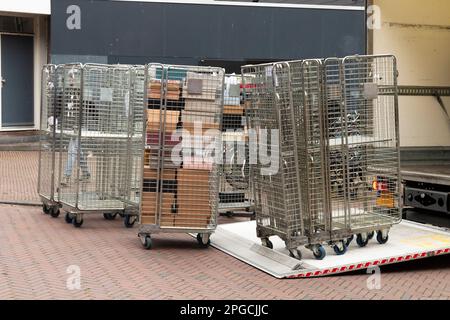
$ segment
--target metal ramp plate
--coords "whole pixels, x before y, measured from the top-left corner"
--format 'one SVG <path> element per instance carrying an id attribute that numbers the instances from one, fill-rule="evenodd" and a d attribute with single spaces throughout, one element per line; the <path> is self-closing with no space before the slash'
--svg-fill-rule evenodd
<path id="1" fill-rule="evenodd" d="M 316 260 L 309 249 L 302 248 L 303 259 L 300 261 L 290 257 L 284 246 L 284 242 L 277 237 L 270 237 L 275 250 L 269 249 L 261 246 L 260 241 L 256 236 L 256 221 L 243 222 L 219 225 L 216 231 L 211 237 L 211 245 L 224 252 L 277 278 L 292 278 L 315 277 L 365 269 L 370 267 L 391 264 L 450 253 L 450 231 L 448 230 L 407 221 L 403 221 L 398 225 L 393 226 L 389 234 L 389 241 L 382 246 L 373 238 L 365 248 L 359 248 L 354 240 L 345 255 L 337 256 L 330 247 L 326 245 L 327 255 L 323 260 Z"/>

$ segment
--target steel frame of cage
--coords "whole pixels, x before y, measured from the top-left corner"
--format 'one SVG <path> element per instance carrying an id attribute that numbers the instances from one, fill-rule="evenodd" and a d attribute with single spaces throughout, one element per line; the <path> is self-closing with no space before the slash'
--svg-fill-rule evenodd
<path id="1" fill-rule="evenodd" d="M 53 106 L 53 140 L 52 171 L 53 189 L 51 206 L 56 213 L 51 216 L 58 217 L 60 207 L 67 212 L 65 217 L 66 223 L 73 223 L 76 228 L 83 224 L 83 214 L 102 213 L 106 219 L 114 219 L 117 214 L 123 215 L 125 226 L 132 227 L 138 214 L 138 198 L 136 193 L 140 184 L 140 162 L 142 158 L 140 152 L 144 140 L 142 135 L 143 117 L 142 103 L 144 84 L 144 68 L 139 66 L 88 64 L 65 64 L 56 67 L 60 81 L 55 88 L 55 94 L 58 98 L 58 103 Z M 87 160 L 87 155 L 82 151 L 91 153 L 95 167 L 93 175 L 94 183 L 90 178 Z M 41 189 L 43 159 L 41 146 L 39 178 L 39 189 Z M 89 174 L 88 182 L 80 182 L 80 170 Z M 41 195 L 44 202 L 44 210 L 49 201 Z M 69 175 L 67 180 L 62 177 L 63 171 Z M 75 169 L 75 183 L 71 177 Z M 123 82 L 114 87 L 119 81 L 126 81 L 126 86 Z M 101 102 L 102 98 L 108 102 Z M 122 151 L 118 155 L 117 150 Z"/>
<path id="2" fill-rule="evenodd" d="M 392 208 L 386 209 L 381 207 L 375 212 L 369 210 L 369 202 L 377 198 L 363 187 L 363 196 L 358 199 L 360 208 L 355 208 L 355 202 L 352 198 L 355 172 L 367 178 L 366 170 L 359 169 L 352 155 L 354 142 L 349 141 L 350 127 L 355 124 L 349 120 L 349 105 L 360 103 L 364 107 L 370 104 L 368 99 L 356 102 L 349 90 L 349 74 L 345 65 L 354 60 L 363 60 L 372 61 L 378 59 L 392 59 L 391 68 L 382 75 L 377 74 L 380 79 L 390 79 L 391 83 L 382 86 L 396 93 L 396 62 L 393 56 L 354 56 L 341 59 L 333 58 L 324 60 L 316 59 L 283 62 L 256 66 L 243 66 L 243 74 L 253 73 L 249 70 L 264 67 L 271 67 L 272 78 L 266 85 L 273 81 L 273 87 L 262 89 L 274 92 L 274 98 L 268 105 L 272 104 L 279 118 L 283 107 L 287 105 L 292 109 L 292 118 L 297 122 L 291 126 L 295 128 L 297 143 L 291 143 L 283 137 L 283 127 L 280 125 L 281 149 L 285 143 L 294 148 L 297 158 L 300 185 L 298 186 L 302 220 L 304 224 L 302 230 L 296 231 L 307 238 L 297 242 L 293 241 L 283 232 L 269 228 L 261 223 L 262 210 L 261 205 L 257 203 L 257 233 L 265 246 L 271 247 L 269 236 L 278 234 L 284 241 L 292 256 L 301 259 L 301 252 L 294 246 L 303 245 L 312 250 L 317 259 L 321 259 L 326 255 L 321 243 L 325 242 L 331 245 L 337 254 L 344 254 L 355 233 L 358 245 L 365 246 L 376 230 L 378 243 L 387 242 L 389 227 L 401 220 L 400 181 L 399 160 L 398 107 L 396 94 L 378 102 L 378 113 L 377 118 L 372 114 L 365 117 L 377 119 L 384 116 L 385 120 L 390 121 L 392 150 L 385 152 L 381 151 L 381 156 L 390 156 L 387 162 L 388 169 L 378 169 L 384 180 L 388 180 L 388 190 L 395 189 L 387 198 L 392 200 Z M 365 69 L 361 77 L 356 78 L 357 85 L 366 88 L 364 83 L 371 82 Z M 369 142 L 375 145 L 386 143 L 387 139 L 374 139 L 360 142 L 365 145 Z M 369 157 L 370 151 L 361 153 L 378 166 L 383 162 Z M 264 184 L 253 176 L 257 193 Z M 342 161 L 336 163 L 332 155 L 338 152 Z M 330 123 L 340 120 L 339 127 L 332 127 Z M 262 117 L 259 109 L 258 115 L 252 114 L 250 118 Z M 383 108 L 390 108 L 390 114 L 383 113 Z M 289 119 L 278 122 L 289 126 Z M 334 188 L 339 181 L 341 189 Z M 383 130 L 379 123 L 378 130 Z M 256 193 L 255 198 L 261 202 Z M 370 98 L 378 99 L 379 95 Z M 364 168 L 371 168 L 366 164 Z M 283 182 L 284 189 L 287 184 Z M 362 67 L 367 69 L 367 64 Z M 337 138 L 336 133 L 341 133 Z"/>
<path id="3" fill-rule="evenodd" d="M 325 98 L 323 87 L 323 67 L 321 59 L 306 59 L 308 60 L 292 61 L 285 63 L 290 70 L 291 91 L 295 118 L 299 121 L 296 129 L 298 144 L 296 150 L 300 164 L 301 195 L 303 210 L 303 215 L 305 219 L 305 234 L 308 238 L 307 248 L 311 249 L 316 258 L 321 259 L 326 255 L 322 243 L 328 243 L 339 256 L 347 251 L 347 239 L 349 235 L 349 230 L 346 224 L 346 211 L 339 207 L 334 214 L 329 200 L 331 196 L 329 187 L 330 181 L 327 153 L 328 139 L 326 135 L 328 126 L 324 120 L 328 111 L 324 107 Z M 333 220 L 337 215 L 342 216 L 344 223 L 339 225 Z"/>
<path id="4" fill-rule="evenodd" d="M 252 206 L 252 202 L 249 177 L 249 154 L 248 137 L 245 113 L 245 107 L 241 98 L 241 75 L 227 74 L 225 78 L 223 126 L 222 138 L 224 157 L 221 168 L 219 213 L 228 216 L 240 215 L 239 216 L 253 217 Z M 233 87 L 240 89 L 235 93 Z"/>
<path id="5" fill-rule="evenodd" d="M 296 124 L 292 106 L 292 100 L 290 96 L 290 74 L 278 81 L 284 81 L 286 94 L 282 95 L 275 90 L 276 84 L 274 78 L 275 63 L 242 66 L 242 81 L 244 89 L 244 97 L 249 102 L 247 115 L 249 129 L 255 130 L 256 137 L 250 137 L 255 143 L 257 139 L 259 149 L 269 150 L 277 156 L 278 164 L 278 172 L 262 172 L 264 167 L 260 160 L 251 162 L 250 176 L 253 186 L 257 227 L 257 235 L 261 240 L 263 245 L 270 248 L 274 247 L 268 237 L 276 235 L 283 239 L 292 256 L 301 259 L 301 253 L 298 247 L 302 245 L 308 244 L 308 239 L 305 235 L 304 224 L 304 219 L 301 212 L 302 206 L 300 190 L 299 165 L 298 156 L 294 149 L 297 144 L 297 136 L 295 132 Z M 271 135 L 278 131 L 279 141 Z M 258 152 L 252 148 L 251 152 Z M 270 143 L 268 131 L 270 131 Z"/>
<path id="6" fill-rule="evenodd" d="M 55 110 L 57 102 L 56 87 L 56 75 L 57 65 L 49 64 L 43 66 L 41 74 L 41 121 L 40 125 L 41 133 L 39 143 L 39 159 L 38 182 L 37 191 L 43 204 L 43 212 L 55 216 L 59 216 L 59 207 L 58 200 L 55 196 L 55 165 L 55 146 L 56 134 L 54 129 L 56 124 Z M 48 121 L 52 116 L 50 124 Z"/>
<path id="7" fill-rule="evenodd" d="M 400 222 L 402 217 L 399 128 L 397 82 L 398 75 L 396 58 L 392 55 L 367 55 L 363 56 L 350 56 L 342 59 L 332 58 L 324 60 L 324 90 L 326 98 L 324 108 L 327 112 L 325 120 L 327 124 L 327 156 L 328 166 L 331 170 L 331 150 L 340 149 L 344 187 L 344 195 L 338 195 L 336 190 L 332 190 L 332 182 L 328 187 L 330 210 L 334 209 L 339 198 L 344 198 L 346 214 L 344 220 L 332 210 L 334 224 L 344 224 L 351 234 L 347 244 L 357 235 L 356 240 L 359 246 L 365 247 L 376 231 L 378 243 L 383 244 L 387 242 L 390 227 Z M 381 190 L 373 190 L 372 183 L 379 180 L 386 187 Z M 331 113 L 332 106 L 338 106 L 338 118 Z M 394 94 L 386 96 L 379 93 L 387 89 Z M 335 136 L 339 131 L 344 133 L 341 137 Z M 335 122 L 340 123 L 341 128 L 336 128 Z M 329 178 L 334 177 L 328 172 Z"/>
<path id="8" fill-rule="evenodd" d="M 141 194 L 138 236 L 146 249 L 151 249 L 152 245 L 151 235 L 158 233 L 197 233 L 197 240 L 201 246 L 209 246 L 210 236 L 216 228 L 218 215 L 220 162 L 222 158 L 220 133 L 222 128 L 224 72 L 222 68 L 156 64 L 151 63 L 146 66 L 145 74 L 145 86 L 147 94 L 144 105 L 147 123 L 143 131 L 147 138 L 142 164 L 143 181 Z M 214 162 L 204 161 L 203 145 L 204 141 L 215 148 Z M 181 158 L 175 158 L 181 154 Z"/>

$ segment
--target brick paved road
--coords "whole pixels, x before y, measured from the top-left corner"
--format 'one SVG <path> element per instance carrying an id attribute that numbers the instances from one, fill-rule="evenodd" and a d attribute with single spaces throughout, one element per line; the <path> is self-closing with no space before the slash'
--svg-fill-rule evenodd
<path id="1" fill-rule="evenodd" d="M 120 221 L 106 221 L 100 216 L 85 217 L 85 223 L 80 230 L 66 224 L 62 217 L 54 219 L 42 214 L 39 208 L 18 206 L 0 205 L 0 299 L 212 299 L 316 299 L 320 298 L 343 299 L 361 298 L 366 299 L 450 299 L 450 256 L 444 256 L 382 268 L 381 290 L 368 291 L 366 283 L 369 276 L 363 272 L 317 279 L 302 279 L 284 280 L 276 279 L 213 248 L 203 249 L 198 248 L 195 240 L 187 235 L 154 235 L 155 250 L 145 251 L 137 237 L 137 228 L 125 229 Z M 81 289 L 71 291 L 66 288 L 66 282 L 69 276 L 66 272 L 69 265 L 78 265 L 81 271 Z M 233 219 L 222 219 L 229 223 Z"/>
<path id="2" fill-rule="evenodd" d="M 39 203 L 39 198 L 37 192 L 38 166 L 39 153 L 35 151 L 0 151 L 0 202 L 3 201 L 29 203 Z"/>

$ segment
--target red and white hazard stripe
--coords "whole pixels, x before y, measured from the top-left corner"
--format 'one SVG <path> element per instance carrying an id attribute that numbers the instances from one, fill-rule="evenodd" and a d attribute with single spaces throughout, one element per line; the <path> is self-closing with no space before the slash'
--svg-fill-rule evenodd
<path id="1" fill-rule="evenodd" d="M 408 261 L 429 257 L 442 255 L 450 253 L 450 248 L 443 249 L 412 254 L 403 256 L 399 256 L 366 262 L 362 263 L 346 265 L 346 266 L 330 268 L 319 270 L 309 271 L 301 273 L 294 275 L 288 276 L 285 278 L 306 278 L 324 276 L 340 273 L 359 270 L 368 268 L 372 266 L 379 266 Z"/>

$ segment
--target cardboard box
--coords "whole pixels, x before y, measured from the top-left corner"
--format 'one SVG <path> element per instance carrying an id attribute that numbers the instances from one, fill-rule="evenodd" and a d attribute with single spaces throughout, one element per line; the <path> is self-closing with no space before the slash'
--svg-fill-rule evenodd
<path id="1" fill-rule="evenodd" d="M 176 132 L 170 132 L 166 131 L 164 135 L 161 131 L 153 130 L 148 130 L 147 133 L 147 137 L 146 144 L 152 146 L 154 146 L 154 149 L 159 148 L 164 142 L 164 148 L 168 150 L 169 150 L 180 143 L 181 143 L 182 135 L 176 135 Z"/>
<path id="2" fill-rule="evenodd" d="M 207 161 L 210 159 L 206 159 L 202 157 L 196 156 L 184 156 L 183 154 L 183 169 L 200 170 L 210 172 L 213 168 L 213 160 L 211 161 Z"/>
<path id="3" fill-rule="evenodd" d="M 171 132 L 176 130 L 179 119 L 180 112 L 178 111 L 170 110 L 162 111 L 161 119 L 160 117 L 161 111 L 156 109 L 147 109 L 147 131 L 160 131 L 162 127 L 162 123 L 165 121 L 165 132 Z M 165 116 L 165 120 L 164 119 Z"/>
<path id="4" fill-rule="evenodd" d="M 167 100 L 173 100 L 177 101 L 180 99 L 181 85 L 180 81 L 176 80 L 168 80 L 167 83 L 167 89 L 166 96 L 165 96 Z M 149 82 L 147 92 L 148 98 L 153 99 L 161 99 L 161 81 L 159 80 L 153 80 Z"/>
<path id="5" fill-rule="evenodd" d="M 224 105 L 223 112 L 224 114 L 239 115 L 243 115 L 244 113 L 244 108 L 240 105 Z"/>
<path id="6" fill-rule="evenodd" d="M 188 132 L 190 136 L 201 136 L 205 135 L 218 137 L 220 134 L 220 120 L 219 115 L 209 115 L 196 112 L 182 111 L 182 124 L 183 134 L 187 135 Z"/>
<path id="7" fill-rule="evenodd" d="M 152 192 L 143 192 L 142 196 L 141 211 L 141 224 L 156 224 L 156 206 L 158 193 Z M 174 214 L 172 208 L 175 203 L 175 194 L 171 193 L 162 193 L 161 214 L 161 219 L 160 226 L 174 226 Z"/>
<path id="8" fill-rule="evenodd" d="M 175 225 L 175 217 L 172 215 L 161 215 L 161 217 L 160 226 L 165 227 L 171 227 Z M 156 224 L 156 220 L 155 216 L 141 216 L 141 220 L 140 223 L 143 224 L 149 224 L 153 225 Z"/>
<path id="9" fill-rule="evenodd" d="M 143 184 L 142 191 L 145 192 L 153 192 L 172 193 L 176 193 L 177 191 L 177 181 L 175 180 L 170 180 L 148 179 L 144 179 Z"/>
<path id="10" fill-rule="evenodd" d="M 219 101 L 215 100 L 210 100 L 190 99 L 186 99 L 185 101 L 185 105 L 184 110 L 189 111 L 199 112 L 203 114 L 207 113 L 220 114 L 221 110 L 221 107 Z"/>
<path id="11" fill-rule="evenodd" d="M 209 186 L 210 172 L 206 170 L 201 170 L 187 169 L 183 168 L 178 170 L 177 175 L 177 182 L 180 190 L 189 190 L 189 188 L 195 187 L 206 188 L 210 188 Z M 192 195 L 192 190 L 191 193 Z"/>
<path id="12" fill-rule="evenodd" d="M 206 170 L 195 170 L 182 168 L 177 171 L 177 203 L 178 211 L 175 222 L 179 226 L 184 225 L 188 226 L 202 228 L 206 227 L 209 222 L 212 213 L 210 204 L 211 198 L 211 189 L 209 184 L 210 172 Z"/>
<path id="13" fill-rule="evenodd" d="M 183 124 L 186 123 L 192 123 L 213 124 L 219 124 L 220 120 L 220 114 L 205 113 L 203 112 L 195 111 L 191 111 L 183 110 L 181 116 L 181 121 Z"/>
<path id="14" fill-rule="evenodd" d="M 165 180 L 176 180 L 176 170 L 174 169 L 164 169 L 159 171 L 162 179 Z M 156 169 L 144 168 L 144 179 L 155 179 L 159 178 L 157 176 L 158 170 Z"/>
<path id="15" fill-rule="evenodd" d="M 158 165 L 158 149 L 148 149 L 148 145 L 144 153 L 144 168 L 149 169 L 157 169 Z M 176 168 L 180 166 L 176 164 L 172 161 L 171 155 L 172 157 L 172 151 L 170 150 L 165 149 L 161 154 L 163 158 L 162 162 L 164 166 L 165 169 L 174 168 Z"/>
<path id="16" fill-rule="evenodd" d="M 190 217 L 190 216 L 186 217 L 176 216 L 174 220 L 174 226 L 177 227 L 186 228 L 197 229 L 195 228 L 202 229 L 207 228 L 210 220 L 210 218 L 207 218 L 199 216 L 194 216 Z"/>
<path id="17" fill-rule="evenodd" d="M 210 73 L 210 74 L 191 72 L 187 72 L 186 78 L 183 83 L 182 97 L 186 99 L 215 100 L 217 95 L 222 89 L 223 77 L 216 74 Z"/>

